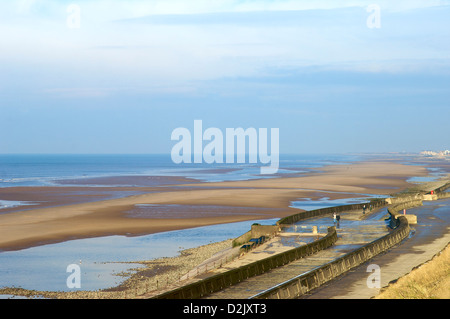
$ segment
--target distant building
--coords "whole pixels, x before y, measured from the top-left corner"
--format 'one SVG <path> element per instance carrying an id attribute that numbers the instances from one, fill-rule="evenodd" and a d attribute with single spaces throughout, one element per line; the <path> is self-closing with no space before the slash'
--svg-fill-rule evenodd
<path id="1" fill-rule="evenodd" d="M 424 151 L 420 153 L 421 155 L 426 156 L 437 157 L 441 157 L 450 156 L 450 151 L 448 150 L 444 150 L 446 151 L 437 151 L 439 152 L 431 151 Z"/>

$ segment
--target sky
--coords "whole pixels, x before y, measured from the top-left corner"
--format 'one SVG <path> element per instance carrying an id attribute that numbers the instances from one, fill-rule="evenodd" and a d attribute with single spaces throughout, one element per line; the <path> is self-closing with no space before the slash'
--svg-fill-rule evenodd
<path id="1" fill-rule="evenodd" d="M 13 0 L 0 2 L 0 154 L 17 153 L 169 153 L 176 142 L 171 140 L 172 130 L 182 127 L 193 130 L 194 120 L 202 120 L 203 127 L 228 128 L 278 128 L 280 153 L 331 153 L 408 152 L 450 149 L 450 1 L 438 0 L 303 1 L 189 0 L 112 1 L 90 0 L 53 1 L 45 0 Z"/>

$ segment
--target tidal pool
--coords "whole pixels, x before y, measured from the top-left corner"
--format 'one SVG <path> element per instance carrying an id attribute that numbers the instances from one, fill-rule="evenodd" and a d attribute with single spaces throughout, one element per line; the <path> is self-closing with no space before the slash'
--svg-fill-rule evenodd
<path id="1" fill-rule="evenodd" d="M 80 239 L 34 247 L 17 251 L 0 251 L 0 287 L 13 287 L 44 291 L 72 291 L 77 288 L 68 288 L 66 282 L 71 273 L 67 271 L 67 267 L 72 264 L 79 265 L 81 273 L 81 290 L 97 290 L 117 286 L 126 279 L 119 274 L 137 266 L 128 262 L 148 260 L 163 257 L 170 257 L 177 256 L 181 250 L 238 237 L 248 231 L 255 222 L 265 225 L 275 224 L 278 219 L 265 219 L 201 227 L 160 233 L 135 237 L 113 236 L 85 239 Z"/>

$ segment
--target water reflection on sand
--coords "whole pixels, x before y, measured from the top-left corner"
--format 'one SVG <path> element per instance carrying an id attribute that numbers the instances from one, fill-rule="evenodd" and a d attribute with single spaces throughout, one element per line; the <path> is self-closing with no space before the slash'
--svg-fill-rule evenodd
<path id="1" fill-rule="evenodd" d="M 66 272 L 67 266 L 71 264 L 79 264 L 81 271 L 81 290 L 94 290 L 112 287 L 121 283 L 125 278 L 116 275 L 136 266 L 125 262 L 147 260 L 156 258 L 176 256 L 182 250 L 237 237 L 248 231 L 253 223 L 274 224 L 279 219 L 269 219 L 208 226 L 135 237 L 117 236 L 73 240 L 61 243 L 45 245 L 16 251 L 6 251 L 0 252 L 0 287 L 17 287 L 45 291 L 70 291 L 66 284 L 67 277 L 71 274 Z"/>

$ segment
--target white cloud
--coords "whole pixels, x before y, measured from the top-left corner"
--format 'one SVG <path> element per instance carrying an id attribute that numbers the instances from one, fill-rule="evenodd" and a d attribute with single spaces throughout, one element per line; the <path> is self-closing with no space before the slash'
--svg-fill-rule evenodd
<path id="1" fill-rule="evenodd" d="M 19 0 L 17 4 L 17 12 L 20 14 L 26 14 L 30 13 L 32 5 L 33 6 L 34 6 L 37 0 Z"/>
<path id="2" fill-rule="evenodd" d="M 438 6 L 450 6 L 450 0 L 322 0 L 302 0 L 261 1 L 255 0 L 167 0 L 84 0 L 62 1 L 40 0 L 17 0 L 15 1 L 1 1 L 0 6 L 0 16 L 7 18 L 13 14 L 26 15 L 31 14 L 37 17 L 57 18 L 70 4 L 74 3 L 80 6 L 86 19 L 92 21 L 101 22 L 122 19 L 129 19 L 152 15 L 163 15 L 176 14 L 183 15 L 209 13 L 267 11 L 322 10 L 355 7 L 364 8 L 371 4 L 377 4 L 385 11 L 401 11 Z"/>
<path id="3" fill-rule="evenodd" d="M 264 76 L 272 70 L 288 68 L 319 67 L 367 72 L 400 72 L 448 65 L 449 35 L 448 20 L 443 21 L 441 15 L 430 14 L 445 27 L 427 26 L 426 21 L 419 25 L 411 24 L 410 13 L 382 13 L 382 28 L 378 30 L 367 29 L 365 4 L 374 2 L 393 11 L 438 5 L 446 5 L 448 1 L 427 0 L 405 1 L 235 1 L 228 0 L 216 1 L 197 0 L 189 1 L 118 1 L 112 6 L 110 1 L 73 1 L 81 7 L 81 29 L 69 29 L 66 24 L 67 15 L 66 6 L 73 2 L 53 2 L 38 0 L 25 0 L 15 3 L 16 16 L 27 15 L 27 19 L 0 23 L 3 47 L 8 49 L 0 51 L 3 66 L 15 72 L 15 67 L 20 66 L 20 78 L 32 79 L 48 93 L 92 96 L 112 93 L 107 88 L 119 89 L 136 87 L 153 90 L 170 87 L 189 88 L 186 92 L 193 91 L 189 83 L 228 77 L 249 77 Z M 190 23 L 131 23 L 110 22 L 113 20 L 145 16 L 154 14 L 191 14 Z M 228 19 L 229 23 L 204 25 L 196 22 L 195 13 L 226 12 L 213 17 L 219 19 Z M 229 12 L 258 11 L 265 10 L 279 11 L 276 16 L 266 12 L 237 15 Z M 0 76 L 0 85 L 9 85 L 10 78 Z M 330 9 L 315 15 L 305 10 L 314 9 Z M 250 15 L 255 23 L 233 23 L 233 21 L 245 21 Z M 295 18 L 288 23 L 281 23 L 287 15 Z M 361 6 L 343 10 L 330 10 L 345 7 Z M 439 39 L 430 45 L 431 37 Z M 31 78 L 26 72 L 37 74 Z M 51 88 L 67 88 L 58 91 Z M 350 16 L 339 16 L 344 12 Z M 100 88 L 90 90 L 86 87 Z"/>

